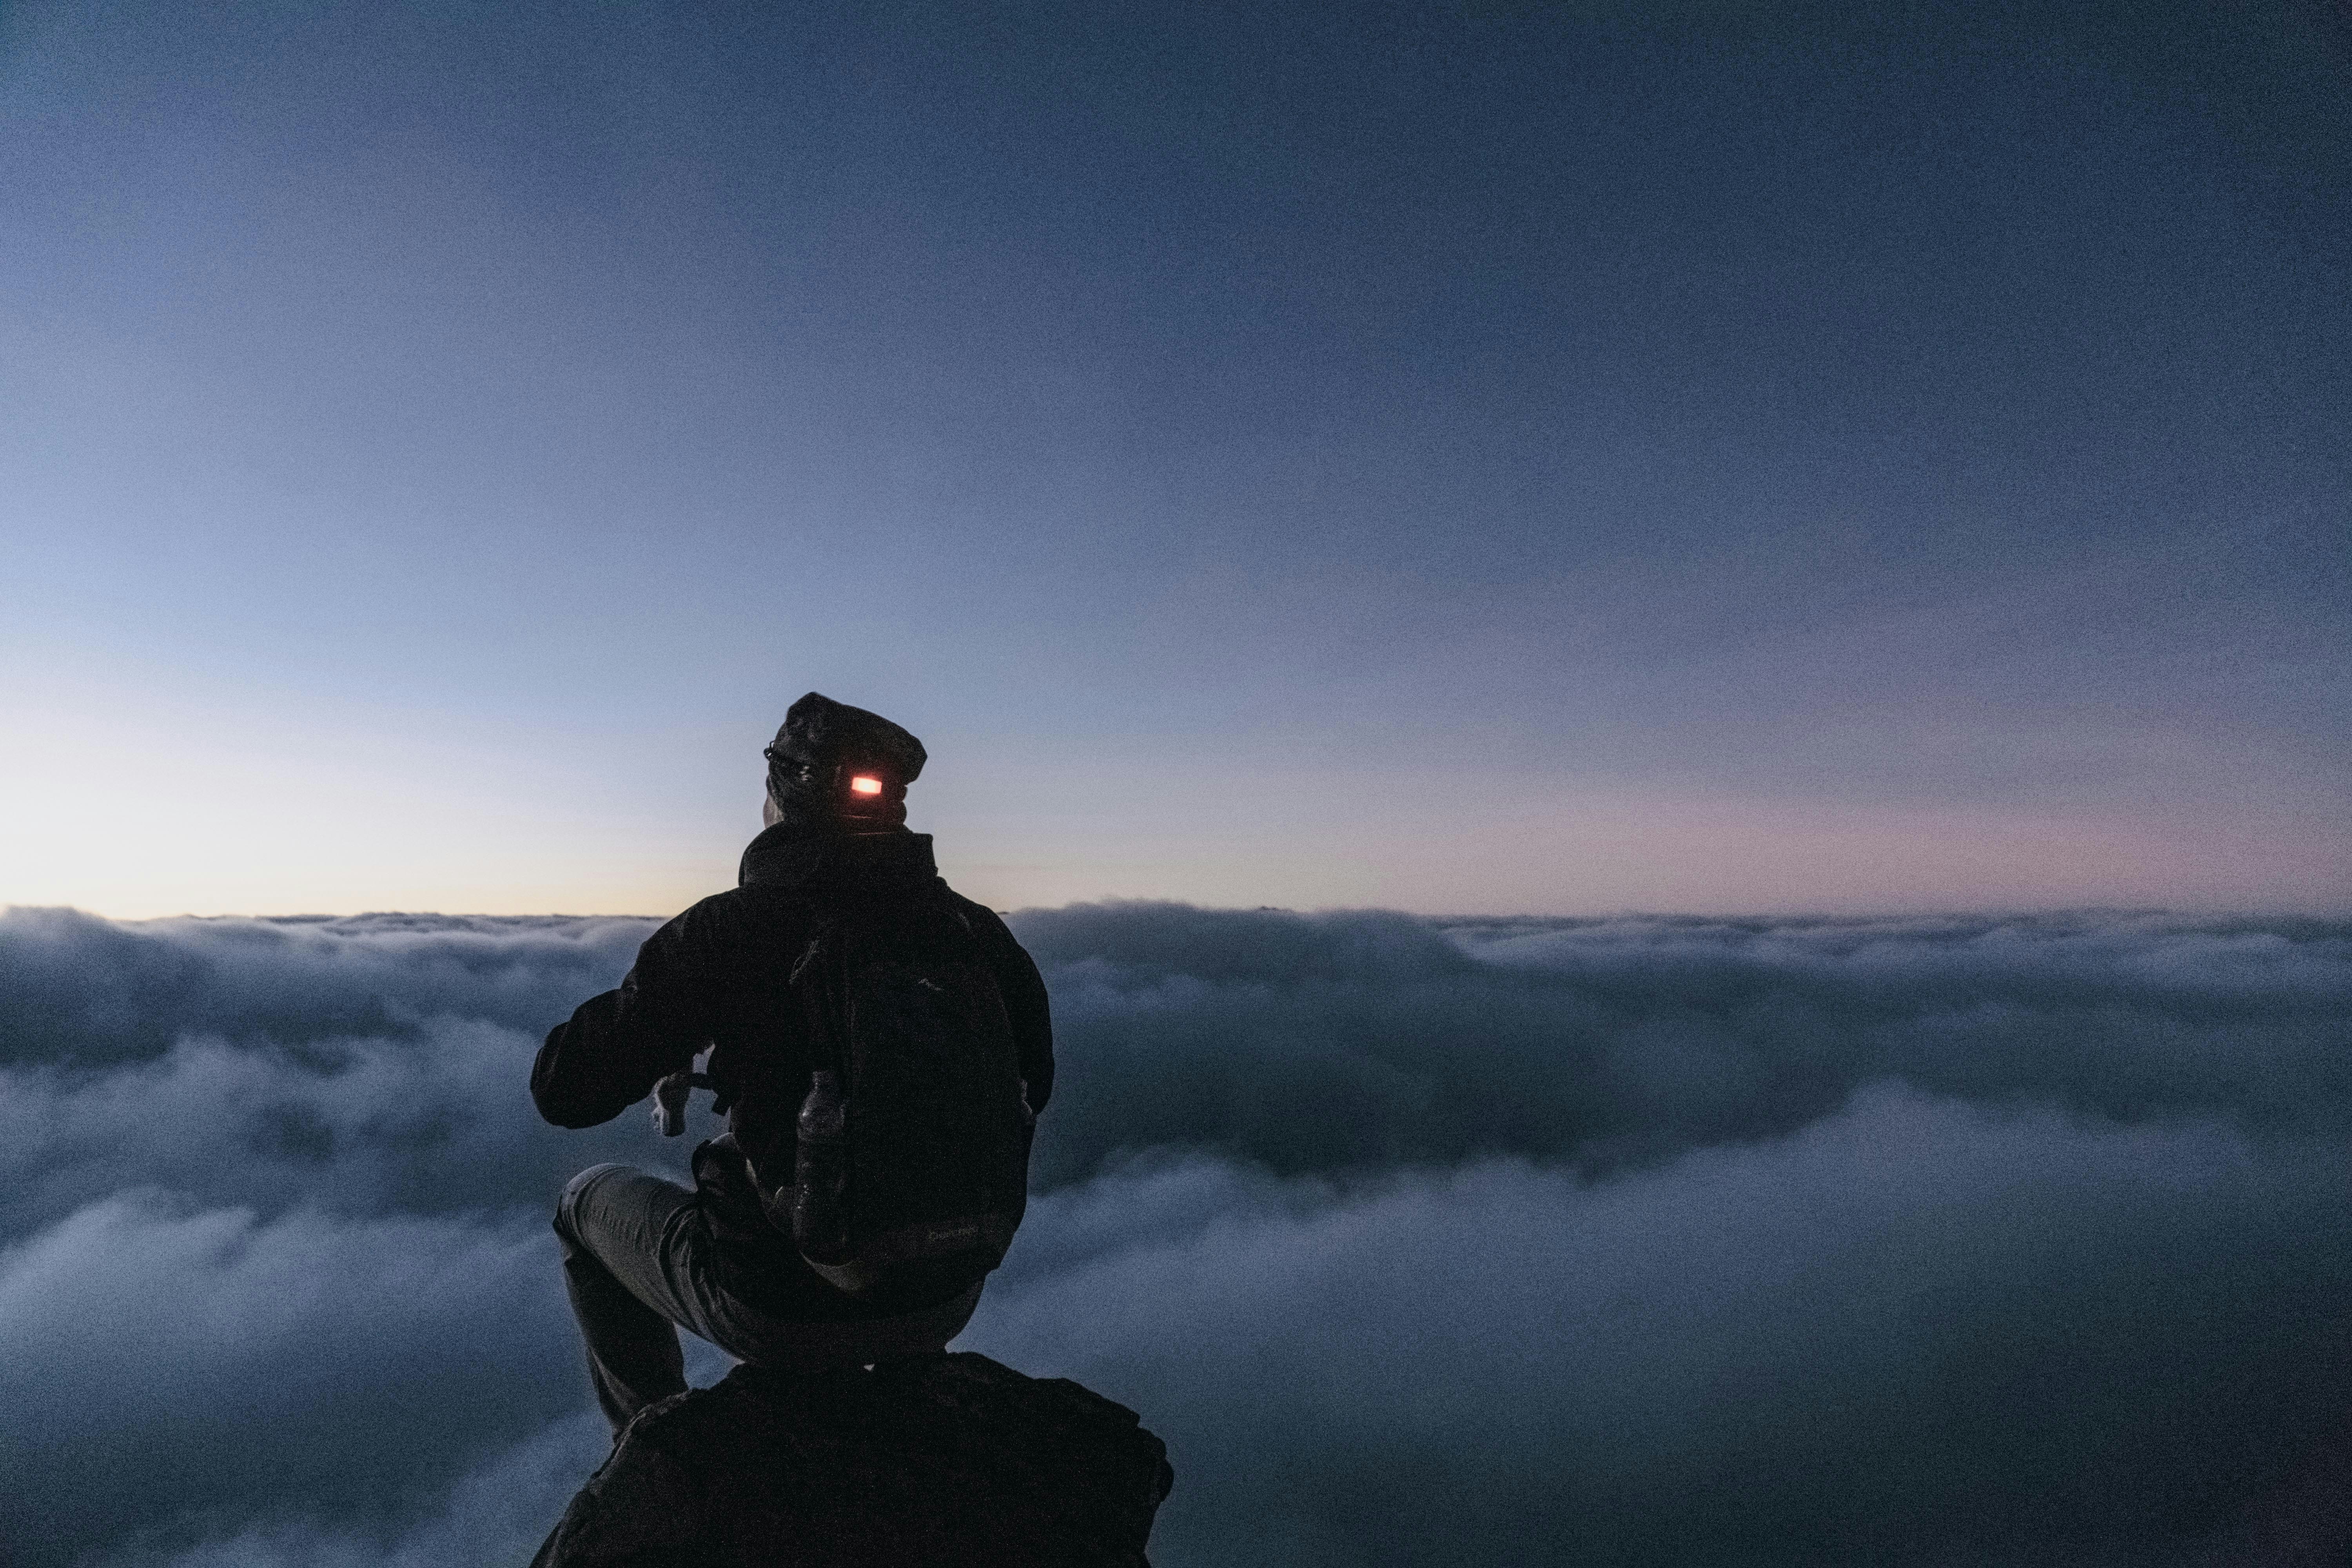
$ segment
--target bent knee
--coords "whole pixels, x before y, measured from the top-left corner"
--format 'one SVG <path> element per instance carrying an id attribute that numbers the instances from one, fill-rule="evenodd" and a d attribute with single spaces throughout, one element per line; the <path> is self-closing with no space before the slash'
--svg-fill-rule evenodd
<path id="1" fill-rule="evenodd" d="M 567 1184 L 557 1203 L 553 1225 L 559 1235 L 575 1239 L 572 1218 L 586 1192 L 600 1179 L 613 1173 L 627 1171 L 630 1167 L 621 1163 L 608 1162 L 591 1166 L 575 1174 Z"/>

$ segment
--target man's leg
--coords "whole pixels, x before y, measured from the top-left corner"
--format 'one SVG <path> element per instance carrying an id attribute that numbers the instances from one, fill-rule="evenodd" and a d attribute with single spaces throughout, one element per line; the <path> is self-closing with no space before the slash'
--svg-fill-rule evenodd
<path id="1" fill-rule="evenodd" d="M 674 1324 L 695 1316 L 677 1297 L 672 1263 L 677 1228 L 695 1203 L 692 1191 L 627 1166 L 605 1163 L 583 1172 L 569 1184 L 558 1205 L 554 1227 L 561 1240 L 567 1289 L 581 1332 L 598 1403 L 616 1434 L 645 1406 L 686 1389 L 681 1349 Z"/>
<path id="2" fill-rule="evenodd" d="M 567 1284 L 582 1332 L 599 1403 L 617 1433 L 639 1409 L 687 1387 L 675 1325 L 684 1327 L 738 1359 L 774 1366 L 818 1367 L 937 1352 L 959 1334 L 975 1310 L 982 1283 L 937 1306 L 886 1319 L 845 1318 L 823 1310 L 804 1319 L 783 1305 L 782 1317 L 751 1307 L 713 1289 L 698 1247 L 706 1242 L 694 1192 L 626 1165 L 594 1166 L 574 1177 L 559 1203 L 555 1228 L 562 1242 Z M 808 1289 L 832 1306 L 838 1299 L 811 1272 Z"/>

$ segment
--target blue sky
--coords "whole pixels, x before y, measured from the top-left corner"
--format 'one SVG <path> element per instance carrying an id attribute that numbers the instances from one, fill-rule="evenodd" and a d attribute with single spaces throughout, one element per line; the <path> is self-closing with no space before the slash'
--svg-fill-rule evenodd
<path id="1" fill-rule="evenodd" d="M 723 883 L 756 818 L 759 745 L 810 688 L 898 718 L 935 755 L 909 805 L 957 884 L 1003 907 L 1108 896 L 1437 910 L 1845 910 L 2085 904 L 2340 908 L 2347 876 L 2347 419 L 2352 413 L 2347 32 L 2319 5 L 1846 6 L 1583 4 L 1390 6 L 6 5 L 0 85 L 0 716 L 11 739 L 0 900 L 142 914 L 416 909 L 663 912 Z"/>

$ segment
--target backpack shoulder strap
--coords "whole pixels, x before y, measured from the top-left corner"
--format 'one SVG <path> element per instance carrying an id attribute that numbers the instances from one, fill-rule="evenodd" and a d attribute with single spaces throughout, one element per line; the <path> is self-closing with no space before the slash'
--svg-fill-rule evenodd
<path id="1" fill-rule="evenodd" d="M 848 1052 L 841 1010 L 846 1000 L 848 924 L 839 910 L 830 910 L 817 917 L 809 941 L 788 973 L 787 988 L 796 997 L 814 1064 L 840 1074 L 845 1068 Z"/>

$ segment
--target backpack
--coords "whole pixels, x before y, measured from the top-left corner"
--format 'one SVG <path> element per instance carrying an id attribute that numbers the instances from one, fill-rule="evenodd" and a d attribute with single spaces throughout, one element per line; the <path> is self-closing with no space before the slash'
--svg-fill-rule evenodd
<path id="1" fill-rule="evenodd" d="M 1025 1210 L 1027 1162 L 1034 1126 L 1003 997 L 969 920 L 943 893 L 919 899 L 847 902 L 825 916 L 793 969 L 787 989 L 804 1021 L 816 1064 L 793 1140 L 782 1141 L 752 1175 L 765 1215 L 823 1278 L 852 1297 L 872 1296 L 894 1281 L 918 1278 L 931 1286 L 975 1281 L 1000 1265 Z"/>

